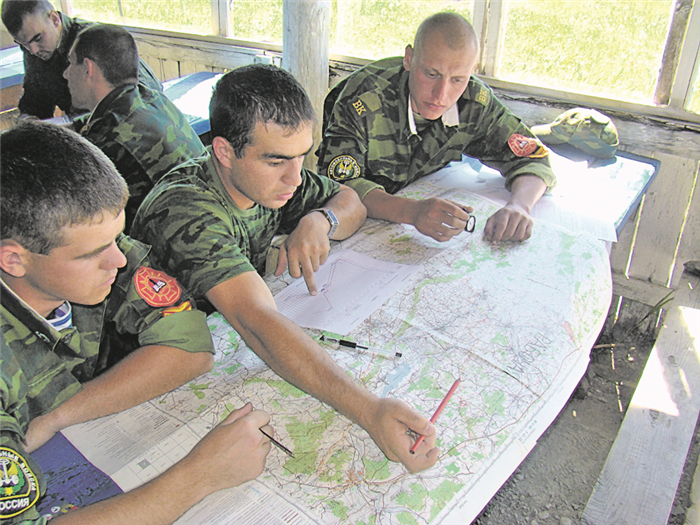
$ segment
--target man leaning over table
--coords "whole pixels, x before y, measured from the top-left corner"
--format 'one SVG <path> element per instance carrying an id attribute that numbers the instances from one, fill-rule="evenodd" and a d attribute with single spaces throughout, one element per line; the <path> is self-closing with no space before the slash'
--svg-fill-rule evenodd
<path id="1" fill-rule="evenodd" d="M 314 272 L 325 262 L 330 248 L 329 239 L 345 239 L 364 223 L 366 212 L 355 191 L 302 168 L 303 159 L 313 148 L 312 127 L 316 117 L 305 91 L 290 74 L 274 66 L 257 64 L 230 71 L 218 81 L 210 104 L 210 118 L 213 141 L 206 156 L 185 163 L 166 175 L 146 197 L 135 219 L 132 235 L 153 245 L 153 257 L 199 298 L 206 299 L 223 315 L 251 349 L 281 377 L 311 395 L 328 404 L 365 429 L 389 459 L 403 462 L 412 472 L 431 467 L 438 458 L 433 424 L 405 404 L 395 399 L 379 398 L 356 383 L 302 329 L 278 312 L 272 295 L 261 276 L 272 237 L 281 232 L 289 235 L 282 246 L 276 274 L 281 274 L 287 265 L 293 278 L 303 276 L 310 292 L 316 294 Z M 407 434 L 409 428 L 427 437 L 415 456 L 408 452 L 414 440 Z"/>
<path id="2" fill-rule="evenodd" d="M 83 112 L 71 104 L 71 97 L 66 80 L 61 76 L 68 65 L 68 54 L 79 32 L 94 23 L 75 18 L 71 18 L 56 10 L 48 0 L 3 0 L 1 14 L 3 23 L 17 44 L 22 47 L 24 66 L 23 92 L 18 104 L 20 114 L 19 119 L 30 118 L 47 119 L 53 117 L 56 105 L 71 118 Z M 153 72 L 144 61 L 139 62 L 139 81 L 153 89 L 162 91 L 162 85 Z"/>
<path id="3" fill-rule="evenodd" d="M 205 154 L 204 145 L 181 112 L 162 92 L 153 90 L 137 82 L 139 54 L 136 44 L 131 34 L 121 26 L 101 24 L 86 28 L 78 36 L 69 54 L 69 67 L 64 71 L 75 107 L 91 110 L 89 114 L 76 118 L 72 126 L 107 155 L 127 182 L 130 196 L 126 208 L 126 232 L 128 233 L 139 205 L 153 186 L 167 171 L 186 160 Z"/>
<path id="4" fill-rule="evenodd" d="M 483 232 L 489 242 L 521 241 L 531 237 L 533 222 L 530 213 L 534 203 L 557 182 L 549 164 L 547 150 L 528 128 L 495 98 L 490 88 L 472 74 L 479 56 L 479 42 L 471 25 L 460 15 L 453 13 L 439 13 L 426 18 L 418 28 L 413 46 L 407 45 L 404 57 L 387 58 L 365 66 L 338 84 L 328 95 L 325 103 L 323 140 L 318 152 L 319 172 L 354 189 L 361 197 L 370 217 L 413 225 L 422 233 L 440 241 L 447 241 L 464 230 L 468 216 L 466 211 L 452 202 L 438 198 L 416 200 L 393 195 L 408 184 L 442 168 L 452 161 L 460 161 L 463 154 L 475 157 L 504 174 L 511 196 L 507 204 L 488 219 Z"/>
<path id="5" fill-rule="evenodd" d="M 204 313 L 193 308 L 193 298 L 171 277 L 149 264 L 148 247 L 123 235 L 124 206 L 129 192 L 124 181 L 101 151 L 74 132 L 46 122 L 24 122 L 0 135 L 1 226 L 0 273 L 2 278 L 0 360 L 0 520 L 5 525 L 46 523 L 36 510 L 37 499 L 47 491 L 46 480 L 30 453 L 67 426 L 121 411 L 176 388 L 211 368 L 213 347 Z M 58 517 L 56 523 L 156 525 L 171 523 L 210 492 L 242 483 L 260 475 L 271 443 L 258 429 L 268 430 L 269 415 L 247 405 L 230 415 L 177 464 L 142 487 Z"/>

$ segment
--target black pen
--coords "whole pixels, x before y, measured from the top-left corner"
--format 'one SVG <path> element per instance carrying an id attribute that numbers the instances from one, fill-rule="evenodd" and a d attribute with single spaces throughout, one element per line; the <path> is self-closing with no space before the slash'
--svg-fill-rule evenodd
<path id="1" fill-rule="evenodd" d="M 288 455 L 293 458 L 295 458 L 294 454 L 287 448 L 267 433 L 261 429 L 259 429 L 263 435 L 264 435 L 270 439 L 271 443 L 277 447 Z"/>
<path id="2" fill-rule="evenodd" d="M 356 349 L 361 353 L 370 354 L 378 356 L 381 356 L 393 359 L 402 357 L 402 353 L 389 351 L 381 348 L 364 346 L 352 341 L 332 338 L 322 335 L 320 340 L 337 343 L 341 346 L 348 348 Z"/>

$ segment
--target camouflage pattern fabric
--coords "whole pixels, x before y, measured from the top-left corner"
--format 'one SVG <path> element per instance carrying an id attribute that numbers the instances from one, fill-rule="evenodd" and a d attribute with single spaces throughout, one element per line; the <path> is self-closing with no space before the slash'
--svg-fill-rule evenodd
<path id="1" fill-rule="evenodd" d="M 153 271 L 147 257 L 148 247 L 122 235 L 117 243 L 128 259 L 127 267 L 121 269 L 106 301 L 94 306 L 72 305 L 74 327 L 58 332 L 27 306 L 2 282 L 2 291 L 0 357 L 0 463 L 18 472 L 17 483 L 4 482 L 0 498 L 0 516 L 3 524 L 42 523 L 33 505 L 34 494 L 23 495 L 32 480 L 38 485 L 38 493 L 45 493 L 45 484 L 42 472 L 24 448 L 22 441 L 31 420 L 54 409 L 80 391 L 82 383 L 90 380 L 112 362 L 115 348 L 105 348 L 111 336 L 127 349 L 121 348 L 121 353 L 127 353 L 141 346 L 156 344 L 168 345 L 192 352 L 214 351 L 204 313 L 193 309 L 192 297 L 171 281 L 166 284 L 170 294 L 160 307 L 152 306 L 150 294 L 155 288 L 144 290 L 140 275 L 157 282 L 162 272 Z M 43 327 L 41 331 L 30 329 L 38 323 Z M 19 316 L 9 312 L 22 312 Z"/>
<path id="2" fill-rule="evenodd" d="M 162 93 L 143 86 L 125 85 L 115 89 L 100 102 L 91 115 L 78 118 L 74 124 L 76 130 L 102 150 L 113 162 L 129 186 L 130 197 L 126 207 L 126 225 L 125 232 L 129 233 L 131 224 L 138 208 L 146 195 L 163 175 L 182 162 L 205 154 L 205 147 L 180 110 Z"/>
<path id="3" fill-rule="evenodd" d="M 203 298 L 210 289 L 243 273 L 253 271 L 264 273 L 266 256 L 274 236 L 291 232 L 305 214 L 323 205 L 340 190 L 339 184 L 307 170 L 302 170 L 302 182 L 291 199 L 280 209 L 271 209 L 256 205 L 247 210 L 241 210 L 232 200 L 217 174 L 210 145 L 207 155 L 183 164 L 165 176 L 147 196 L 138 212 L 132 228 L 132 235 L 152 245 L 152 259 L 175 277 L 198 298 Z"/>
<path id="4" fill-rule="evenodd" d="M 62 24 L 62 30 L 60 43 L 53 56 L 47 62 L 33 55 L 23 48 L 24 71 L 23 90 L 18 106 L 21 114 L 32 115 L 42 119 L 53 118 L 56 106 L 72 117 L 85 113 L 86 109 L 74 108 L 71 103 L 71 97 L 67 81 L 62 75 L 69 64 L 68 55 L 80 31 L 94 23 L 75 18 L 71 18 L 60 12 Z M 140 59 L 139 70 L 139 81 L 154 90 L 162 91 L 162 85 L 151 69 L 144 61 Z"/>
<path id="5" fill-rule="evenodd" d="M 588 155 L 605 159 L 614 157 L 619 143 L 618 132 L 615 125 L 609 117 L 593 109 L 587 108 L 573 108 L 561 114 L 550 124 L 533 126 L 532 131 L 544 142 L 549 145 L 569 144 Z"/>
<path id="6" fill-rule="evenodd" d="M 438 170 L 452 161 L 459 161 L 464 153 L 501 172 L 506 178 L 507 189 L 518 175 L 530 174 L 541 177 L 550 189 L 557 183 L 547 158 L 548 152 L 527 127 L 497 100 L 489 87 L 475 77 L 471 77 L 465 92 L 458 101 L 459 125 L 446 126 L 442 119 L 426 121 L 427 125 L 415 134 L 411 132 L 408 119 L 408 72 L 404 70 L 402 56 L 378 61 L 363 67 L 344 80 L 329 93 L 324 105 L 323 141 L 317 152 L 319 172 L 354 188 L 362 199 L 370 190 L 381 187 L 392 194 L 414 181 Z"/>

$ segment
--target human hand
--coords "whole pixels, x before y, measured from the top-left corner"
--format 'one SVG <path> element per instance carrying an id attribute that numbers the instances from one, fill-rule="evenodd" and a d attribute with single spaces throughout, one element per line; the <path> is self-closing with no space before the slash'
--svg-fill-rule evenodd
<path id="1" fill-rule="evenodd" d="M 431 198 L 414 202 L 415 207 L 414 220 L 410 223 L 415 226 L 418 231 L 440 242 L 444 242 L 464 231 L 470 214 L 474 210 L 470 207 L 462 206 L 454 202 L 438 198 Z"/>
<path id="2" fill-rule="evenodd" d="M 254 410 L 250 402 L 243 407 L 233 411 L 226 419 L 208 433 L 177 466 L 184 469 L 183 474 L 190 480 L 188 485 L 202 484 L 197 486 L 209 494 L 221 489 L 236 486 L 253 479 L 262 473 L 267 456 L 271 449 L 271 441 L 259 430 L 261 429 L 273 436 L 275 430 L 269 425 L 270 415 L 264 411 Z"/>
<path id="3" fill-rule="evenodd" d="M 288 265 L 290 275 L 295 278 L 304 277 L 310 295 L 317 295 L 317 289 L 314 274 L 327 259 L 330 249 L 330 243 L 328 237 L 329 224 L 321 212 L 308 213 L 302 218 L 297 226 L 280 247 L 280 251 L 278 265 L 274 275 L 280 276 Z"/>
<path id="4" fill-rule="evenodd" d="M 436 437 L 436 431 L 434 425 L 427 419 L 400 400 L 388 398 L 382 398 L 377 401 L 377 405 L 370 423 L 367 424 L 366 429 L 372 438 L 389 460 L 402 462 L 413 474 L 435 465 L 440 453 L 440 449 L 435 447 Z M 410 450 L 415 441 L 415 437 L 408 433 L 409 430 L 426 437 L 413 455 Z"/>
<path id="5" fill-rule="evenodd" d="M 63 429 L 57 423 L 53 415 L 53 411 L 46 414 L 35 418 L 29 424 L 26 434 L 26 451 L 30 453 L 39 448 L 47 442 L 58 432 Z"/>
<path id="6" fill-rule="evenodd" d="M 507 241 L 522 241 L 526 240 L 531 236 L 534 222 L 525 208 L 516 204 L 509 202 L 488 219 L 484 228 L 484 239 L 494 244 Z"/>

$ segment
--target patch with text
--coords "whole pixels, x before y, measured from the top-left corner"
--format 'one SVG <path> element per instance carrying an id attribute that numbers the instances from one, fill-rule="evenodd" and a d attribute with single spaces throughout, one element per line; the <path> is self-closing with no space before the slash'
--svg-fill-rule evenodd
<path id="1" fill-rule="evenodd" d="M 328 169 L 328 177 L 337 181 L 343 181 L 353 179 L 360 176 L 360 168 L 356 160 L 352 156 L 346 155 L 342 155 L 334 158 L 330 163 Z"/>
<path id="2" fill-rule="evenodd" d="M 36 476 L 29 467 L 25 459 L 12 449 L 0 447 L 0 520 L 16 516 L 33 507 L 39 497 L 39 484 Z"/>

